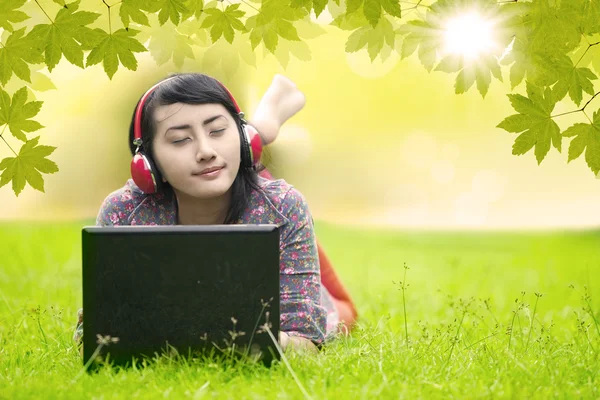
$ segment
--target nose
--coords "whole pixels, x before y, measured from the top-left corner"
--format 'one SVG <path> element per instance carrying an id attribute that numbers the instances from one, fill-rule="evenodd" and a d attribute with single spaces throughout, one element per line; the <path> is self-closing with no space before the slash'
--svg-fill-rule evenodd
<path id="1" fill-rule="evenodd" d="M 210 141 L 208 138 L 200 136 L 196 142 L 197 143 L 196 152 L 196 161 L 199 163 L 203 161 L 208 161 L 216 157 L 216 153 L 214 149 L 211 145 Z"/>

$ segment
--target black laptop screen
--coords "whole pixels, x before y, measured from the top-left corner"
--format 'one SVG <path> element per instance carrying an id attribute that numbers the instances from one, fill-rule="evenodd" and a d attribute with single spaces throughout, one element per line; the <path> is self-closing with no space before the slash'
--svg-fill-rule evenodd
<path id="1" fill-rule="evenodd" d="M 117 364 L 127 363 L 133 357 L 150 356 L 169 345 L 186 355 L 189 350 L 201 351 L 215 344 L 221 348 L 231 344 L 232 332 L 244 332 L 234 340 L 238 346 L 248 344 L 250 339 L 264 351 L 273 345 L 267 333 L 256 333 L 257 326 L 265 323 L 267 310 L 272 332 L 276 335 L 279 329 L 279 232 L 276 226 L 231 226 L 213 227 L 178 227 L 86 228 L 83 232 L 83 249 L 84 362 L 90 357 L 97 346 L 96 334 L 119 337 L 118 343 L 109 345 L 110 358 Z M 270 302 L 266 309 L 264 302 Z"/>

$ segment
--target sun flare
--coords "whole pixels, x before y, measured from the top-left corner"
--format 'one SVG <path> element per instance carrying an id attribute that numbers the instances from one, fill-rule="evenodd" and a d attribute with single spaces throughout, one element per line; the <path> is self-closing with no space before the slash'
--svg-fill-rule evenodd
<path id="1" fill-rule="evenodd" d="M 445 52 L 452 54 L 461 55 L 469 59 L 476 59 L 479 55 L 491 52 L 495 45 L 493 38 L 493 23 L 483 18 L 476 13 L 469 13 L 449 20 L 445 28 Z"/>

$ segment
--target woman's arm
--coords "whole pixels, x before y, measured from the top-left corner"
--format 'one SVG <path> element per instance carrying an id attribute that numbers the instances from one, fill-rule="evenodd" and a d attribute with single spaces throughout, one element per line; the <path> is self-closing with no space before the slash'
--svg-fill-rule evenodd
<path id="1" fill-rule="evenodd" d="M 321 287 L 320 270 L 313 221 L 306 200 L 298 190 L 291 188 L 282 201 L 281 213 L 290 221 L 283 228 L 281 232 L 280 257 L 280 307 L 281 313 L 280 330 L 286 334 L 281 337 L 282 345 L 298 348 L 316 349 L 315 345 L 322 344 L 325 338 L 326 324 L 326 310 L 321 304 Z"/>
<path id="2" fill-rule="evenodd" d="M 313 342 L 307 339 L 300 336 L 289 336 L 286 332 L 280 331 L 279 340 L 281 348 L 284 352 L 288 349 L 298 350 L 302 350 L 307 351 L 314 354 L 318 353 L 318 349 Z"/>
<path id="3" fill-rule="evenodd" d="M 275 141 L 281 127 L 286 121 L 302 109 L 306 102 L 305 96 L 291 80 L 281 75 L 277 74 L 273 79 L 272 83 L 263 96 L 253 116 L 249 121 L 249 124 L 255 127 L 258 131 L 265 146 Z"/>

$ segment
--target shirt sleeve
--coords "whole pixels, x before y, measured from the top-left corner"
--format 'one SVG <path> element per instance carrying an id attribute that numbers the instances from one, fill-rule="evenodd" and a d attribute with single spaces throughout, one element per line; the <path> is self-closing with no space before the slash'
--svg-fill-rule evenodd
<path id="1" fill-rule="evenodd" d="M 325 338 L 327 312 L 321 303 L 321 288 L 320 269 L 313 220 L 306 201 L 302 194 L 293 187 L 282 202 L 282 213 L 289 221 L 281 232 L 280 247 L 280 330 L 291 336 L 300 336 L 310 340 L 317 345 L 322 344 Z"/>
<path id="2" fill-rule="evenodd" d="M 101 206 L 96 219 L 96 226 L 128 225 L 127 220 L 128 213 L 126 209 L 126 202 L 121 201 L 121 196 L 117 193 L 113 193 L 104 200 Z"/>

